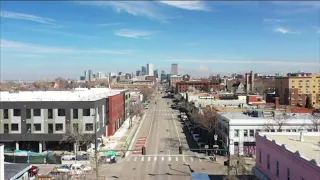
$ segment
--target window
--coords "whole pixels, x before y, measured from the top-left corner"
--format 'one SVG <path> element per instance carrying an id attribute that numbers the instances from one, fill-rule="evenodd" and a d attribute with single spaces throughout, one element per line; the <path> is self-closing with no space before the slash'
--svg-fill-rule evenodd
<path id="1" fill-rule="evenodd" d="M 58 109 L 58 116 L 65 116 L 65 109 Z"/>
<path id="2" fill-rule="evenodd" d="M 93 124 L 91 123 L 86 123 L 85 126 L 85 131 L 93 131 Z"/>
<path id="3" fill-rule="evenodd" d="M 261 165 L 262 161 L 262 153 L 260 148 L 259 150 L 259 162 Z"/>
<path id="4" fill-rule="evenodd" d="M 267 169 L 270 170 L 270 156 L 271 155 L 267 154 Z"/>
<path id="5" fill-rule="evenodd" d="M 11 131 L 18 131 L 19 129 L 19 124 L 15 123 L 13 124 L 12 122 L 11 127 Z"/>
<path id="6" fill-rule="evenodd" d="M 297 132 L 297 130 L 296 129 L 292 129 L 292 132 Z"/>
<path id="7" fill-rule="evenodd" d="M 291 173 L 289 168 L 287 168 L 287 180 L 291 180 Z"/>
<path id="8" fill-rule="evenodd" d="M 14 111 L 13 115 L 16 116 L 21 116 L 21 110 L 19 109 L 14 109 Z"/>
<path id="9" fill-rule="evenodd" d="M 90 109 L 83 109 L 83 116 L 90 116 Z"/>
<path id="10" fill-rule="evenodd" d="M 279 161 L 276 161 L 276 176 L 279 177 Z"/>
<path id="11" fill-rule="evenodd" d="M 236 128 L 234 136 L 237 137 L 239 137 L 239 130 L 237 129 Z"/>
<path id="12" fill-rule="evenodd" d="M 48 109 L 48 119 L 53 119 L 53 109 Z"/>
<path id="13" fill-rule="evenodd" d="M 76 133 L 79 131 L 78 125 L 79 124 L 75 123 L 73 125 L 73 132 Z"/>
<path id="14" fill-rule="evenodd" d="M 9 133 L 9 124 L 6 123 L 2 126 L 4 126 L 4 132 L 5 134 Z"/>
<path id="15" fill-rule="evenodd" d="M 63 129 L 63 124 L 61 123 L 56 123 L 55 126 L 55 130 L 58 131 L 62 131 Z"/>
<path id="16" fill-rule="evenodd" d="M 41 131 L 41 123 L 34 123 L 34 131 Z"/>
<path id="17" fill-rule="evenodd" d="M 27 123 L 26 126 L 27 133 L 31 133 L 32 132 L 31 128 L 31 124 L 29 123 Z"/>
<path id="18" fill-rule="evenodd" d="M 26 119 L 31 119 L 31 109 L 26 109 Z"/>
<path id="19" fill-rule="evenodd" d="M 9 117 L 9 113 L 8 109 L 4 109 L 3 112 L 3 117 L 4 119 L 8 119 Z"/>
<path id="20" fill-rule="evenodd" d="M 244 130 L 244 137 L 247 137 L 248 135 L 248 130 Z"/>
<path id="21" fill-rule="evenodd" d="M 33 110 L 34 112 L 34 116 L 41 116 L 41 109 L 35 109 Z"/>
<path id="22" fill-rule="evenodd" d="M 78 109 L 73 109 L 73 119 L 78 119 Z"/>
<path id="23" fill-rule="evenodd" d="M 51 134 L 53 133 L 53 123 L 48 123 L 48 133 Z"/>
<path id="24" fill-rule="evenodd" d="M 250 131 L 250 137 L 254 137 L 254 130 L 250 130 L 249 133 Z"/>

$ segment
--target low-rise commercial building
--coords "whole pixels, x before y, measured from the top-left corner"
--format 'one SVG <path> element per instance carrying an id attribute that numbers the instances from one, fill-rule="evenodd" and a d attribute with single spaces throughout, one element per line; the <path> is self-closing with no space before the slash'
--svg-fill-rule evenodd
<path id="1" fill-rule="evenodd" d="M 196 90 L 208 92 L 214 91 L 220 91 L 222 88 L 222 86 L 220 86 L 220 82 L 218 80 L 204 81 L 181 81 L 182 79 L 180 81 L 176 83 L 176 86 L 177 92 L 181 93 L 186 92 L 188 91 L 190 87 L 192 87 L 196 89 Z M 171 78 L 174 77 L 173 75 Z"/>
<path id="2" fill-rule="evenodd" d="M 305 133 L 289 132 L 279 132 L 275 133 L 256 133 L 256 148 L 257 152 L 256 159 L 256 167 L 252 169 L 254 173 L 258 179 L 269 180 L 280 180 L 284 179 L 297 180 L 313 180 L 320 179 L 320 154 L 319 156 L 320 147 L 319 142 L 320 136 L 319 132 L 309 132 Z"/>
<path id="3" fill-rule="evenodd" d="M 221 113 L 217 121 L 216 133 L 226 148 L 227 148 L 229 144 L 229 150 L 231 155 L 244 155 L 251 156 L 255 154 L 256 147 L 255 132 L 294 132 L 305 131 L 310 132 L 317 131 L 314 129 L 320 129 L 314 127 L 315 125 L 312 120 L 311 114 L 289 114 L 284 115 L 281 113 L 276 113 L 259 110 L 254 110 L 249 115 L 239 112 L 225 112 Z"/>
<path id="4" fill-rule="evenodd" d="M 103 135 L 113 135 L 114 131 L 120 126 L 124 117 L 124 90 L 111 90 L 107 88 L 94 88 L 90 89 L 82 88 L 71 91 L 35 91 L 33 92 L 27 91 L 15 93 L 4 92 L 0 92 L 0 142 L 4 142 L 7 149 L 15 149 L 30 150 L 38 152 L 45 150 L 54 149 L 60 147 L 68 150 L 73 149 L 73 144 L 60 144 L 60 141 L 70 127 L 70 130 L 88 134 L 96 134 L 97 139 Z"/>

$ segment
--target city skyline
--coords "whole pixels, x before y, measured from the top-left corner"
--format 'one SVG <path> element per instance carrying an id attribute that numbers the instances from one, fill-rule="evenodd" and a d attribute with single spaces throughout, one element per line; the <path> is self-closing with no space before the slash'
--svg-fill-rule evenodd
<path id="1" fill-rule="evenodd" d="M 162 69 L 170 73 L 170 64 L 179 63 L 179 73 L 194 76 L 207 76 L 211 74 L 223 74 L 242 73 L 251 71 L 266 73 L 299 71 L 320 72 L 319 68 L 318 39 L 320 31 L 317 21 L 317 12 L 320 8 L 319 2 L 232 2 L 180 2 L 176 1 L 152 2 L 117 2 L 108 1 L 100 2 L 2 2 L 1 13 L 1 79 L 40 79 L 46 77 L 59 77 L 78 78 L 80 72 L 86 69 L 90 69 L 94 71 L 111 72 L 121 71 L 126 72 L 134 72 L 147 63 L 152 63 L 159 73 Z"/>

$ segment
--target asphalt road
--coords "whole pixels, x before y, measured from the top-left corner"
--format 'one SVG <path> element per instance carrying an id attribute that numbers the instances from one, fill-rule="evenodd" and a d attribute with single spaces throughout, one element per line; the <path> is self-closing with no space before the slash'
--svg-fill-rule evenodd
<path id="1" fill-rule="evenodd" d="M 140 150 L 143 145 L 146 146 L 146 155 L 142 155 L 138 152 L 132 153 L 124 159 L 119 160 L 116 164 L 106 164 L 100 165 L 99 174 L 107 179 L 153 180 L 186 180 L 191 178 L 190 176 L 192 172 L 220 173 L 223 173 L 223 169 L 220 164 L 196 157 L 194 152 L 186 151 L 181 155 L 178 150 L 178 148 L 181 144 L 184 148 L 197 148 L 196 144 L 181 123 L 178 117 L 179 111 L 171 109 L 172 99 L 162 98 L 163 94 L 158 94 L 149 106 L 149 110 L 146 110 L 146 115 L 141 124 L 138 130 L 136 138 L 132 148 Z"/>

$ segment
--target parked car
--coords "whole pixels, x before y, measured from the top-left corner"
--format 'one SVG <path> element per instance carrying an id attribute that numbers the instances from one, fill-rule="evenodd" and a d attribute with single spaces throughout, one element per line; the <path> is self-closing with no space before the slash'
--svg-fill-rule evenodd
<path id="1" fill-rule="evenodd" d="M 29 171 L 29 175 L 30 173 L 31 177 L 36 176 L 38 175 L 39 169 L 37 166 L 32 166 L 30 170 Z"/>

